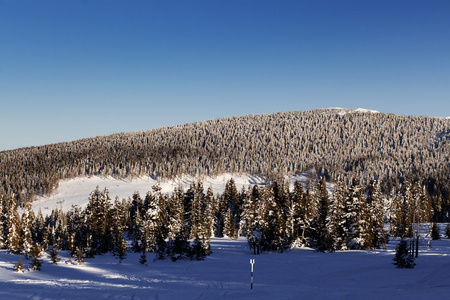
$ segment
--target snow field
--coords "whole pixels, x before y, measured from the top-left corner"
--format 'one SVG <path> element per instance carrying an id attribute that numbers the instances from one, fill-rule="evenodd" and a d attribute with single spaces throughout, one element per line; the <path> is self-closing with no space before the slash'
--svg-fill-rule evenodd
<path id="1" fill-rule="evenodd" d="M 120 265 L 117 259 L 109 254 L 86 260 L 83 265 L 75 265 L 68 262 L 67 252 L 61 251 L 62 262 L 53 266 L 45 255 L 42 271 L 26 271 L 20 274 L 12 270 L 13 266 L 21 257 L 26 265 L 30 263 L 22 256 L 12 255 L 0 250 L 0 299 L 186 299 L 398 299 L 447 299 L 450 288 L 450 240 L 444 239 L 432 242 L 432 249 L 426 246 L 428 238 L 423 238 L 416 267 L 412 269 L 396 269 L 392 262 L 398 239 L 391 239 L 386 250 L 366 251 L 341 251 L 334 253 L 320 253 L 308 248 L 293 249 L 284 253 L 265 253 L 261 255 L 251 255 L 244 237 L 234 241 L 227 238 L 212 238 L 211 243 L 213 254 L 202 261 L 161 261 L 153 262 L 154 254 L 148 254 L 148 262 L 146 266 L 138 263 L 140 253 L 130 253 Z M 250 258 L 255 259 L 254 272 L 254 290 L 250 289 Z"/>

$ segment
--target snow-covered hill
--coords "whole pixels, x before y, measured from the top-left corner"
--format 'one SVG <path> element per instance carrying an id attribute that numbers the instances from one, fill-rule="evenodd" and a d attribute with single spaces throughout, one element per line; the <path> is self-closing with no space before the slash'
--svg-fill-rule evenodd
<path id="1" fill-rule="evenodd" d="M 21 257 L 26 265 L 30 262 L 22 256 L 9 254 L 4 250 L 0 250 L 0 299 L 158 299 L 162 300 L 175 299 L 256 299 L 260 300 L 271 299 L 410 299 L 448 299 L 450 282 L 450 240 L 446 239 L 432 242 L 432 248 L 426 248 L 427 241 L 423 240 L 415 269 L 396 269 L 392 264 L 392 260 L 398 240 L 392 238 L 386 250 L 368 251 L 348 251 L 332 253 L 320 253 L 308 248 L 294 249 L 281 254 L 267 253 L 260 255 L 252 255 L 247 248 L 245 239 L 231 240 L 227 238 L 214 238 L 211 242 L 213 254 L 202 261 L 152 261 L 154 253 L 148 255 L 148 265 L 142 265 L 138 262 L 140 254 L 130 253 L 120 265 L 117 259 L 108 254 L 87 260 L 83 265 L 75 265 L 68 261 L 67 252 L 61 252 L 62 261 L 57 265 L 52 265 L 45 256 L 41 272 L 36 271 L 14 272 L 12 268 Z M 254 289 L 250 290 L 250 259 L 255 259 L 254 270 Z"/>

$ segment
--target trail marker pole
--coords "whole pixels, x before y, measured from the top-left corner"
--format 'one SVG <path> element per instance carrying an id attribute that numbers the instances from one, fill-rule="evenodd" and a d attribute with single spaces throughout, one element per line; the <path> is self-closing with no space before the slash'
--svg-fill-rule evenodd
<path id="1" fill-rule="evenodd" d="M 251 289 L 253 289 L 253 266 L 255 262 L 255 261 L 254 259 L 250 259 L 251 269 Z"/>

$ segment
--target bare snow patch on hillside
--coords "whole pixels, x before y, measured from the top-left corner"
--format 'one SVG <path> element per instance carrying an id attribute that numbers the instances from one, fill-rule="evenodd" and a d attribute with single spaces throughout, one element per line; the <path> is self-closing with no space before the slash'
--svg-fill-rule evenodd
<path id="1" fill-rule="evenodd" d="M 337 112 L 338 114 L 342 116 L 350 113 L 381 113 L 378 111 L 369 109 L 361 108 L 353 109 L 349 109 L 338 107 L 331 107 L 324 110 L 327 110 Z"/>
<path id="2" fill-rule="evenodd" d="M 113 201 L 117 197 L 121 200 L 132 196 L 135 192 L 139 192 L 140 196 L 145 196 L 148 191 L 152 191 L 152 186 L 159 185 L 163 194 L 172 193 L 176 187 L 181 187 L 186 191 L 192 183 L 199 180 L 193 177 L 184 176 L 175 180 L 158 180 L 148 176 L 141 177 L 133 179 L 119 179 L 111 177 L 92 176 L 90 177 L 80 177 L 72 179 L 60 181 L 59 185 L 55 192 L 50 196 L 38 196 L 33 203 L 33 208 L 35 212 L 41 209 L 43 215 L 50 214 L 53 209 L 58 208 L 68 211 L 74 204 L 84 208 L 89 201 L 89 197 L 92 191 L 98 186 L 100 190 L 107 189 L 110 197 Z M 214 177 L 206 177 L 202 179 L 205 192 L 210 186 L 215 194 L 222 193 L 228 180 L 233 179 L 239 192 L 244 187 L 255 184 L 260 185 L 265 185 L 265 179 L 257 176 L 225 174 Z"/>
<path id="3" fill-rule="evenodd" d="M 181 187 L 186 191 L 192 183 L 202 181 L 205 193 L 210 186 L 212 188 L 214 195 L 223 193 L 227 182 L 232 178 L 235 182 L 236 187 L 239 193 L 244 188 L 254 185 L 264 186 L 268 183 L 264 177 L 238 174 L 232 174 L 226 173 L 221 175 L 210 177 L 195 178 L 190 176 L 183 176 L 174 180 L 159 180 L 149 176 L 145 176 L 132 179 L 118 179 L 110 176 L 104 177 L 100 176 L 82 177 L 60 181 L 59 186 L 51 196 L 37 196 L 32 205 L 35 212 L 41 211 L 43 215 L 50 215 L 52 210 L 57 208 L 66 211 L 70 210 L 72 206 L 79 206 L 83 208 L 88 204 L 91 192 L 95 190 L 97 185 L 101 191 L 106 188 L 112 201 L 114 201 L 116 197 L 120 200 L 127 199 L 137 192 L 143 197 L 156 185 L 160 186 L 162 194 L 172 194 L 176 188 Z M 306 191 L 306 183 L 309 178 L 307 173 L 290 176 L 286 176 L 285 181 L 289 183 L 290 189 L 293 190 L 294 181 L 299 181 Z M 331 196 L 334 185 L 330 183 L 327 183 L 328 190 Z"/>
<path id="4" fill-rule="evenodd" d="M 368 113 L 380 113 L 379 111 L 373 110 L 362 108 L 358 108 L 354 110 L 355 112 Z"/>

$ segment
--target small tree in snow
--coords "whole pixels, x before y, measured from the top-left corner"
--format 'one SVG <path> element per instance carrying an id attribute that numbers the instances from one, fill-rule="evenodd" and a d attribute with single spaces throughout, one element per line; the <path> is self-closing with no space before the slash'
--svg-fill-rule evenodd
<path id="1" fill-rule="evenodd" d="M 19 259 L 17 263 L 13 268 L 15 271 L 20 272 L 24 272 L 24 265 L 22 261 L 22 259 Z"/>
<path id="2" fill-rule="evenodd" d="M 54 246 L 49 250 L 50 260 L 53 264 L 57 264 L 61 259 L 59 256 L 58 246 Z"/>
<path id="3" fill-rule="evenodd" d="M 38 259 L 41 257 L 41 250 L 38 244 L 36 243 L 35 242 L 31 248 L 30 255 L 32 259 L 30 265 L 31 270 L 35 270 L 40 271 L 41 269 L 42 264 L 42 260 Z"/>
<path id="4" fill-rule="evenodd" d="M 77 247 L 76 249 L 75 256 L 75 261 L 80 265 L 85 262 L 85 257 L 83 251 L 81 247 Z"/>
<path id="5" fill-rule="evenodd" d="M 414 258 L 409 254 L 408 248 L 407 241 L 403 239 L 402 238 L 396 248 L 396 253 L 394 258 L 394 262 L 393 264 L 398 268 L 414 268 L 415 264 L 414 262 Z"/>

